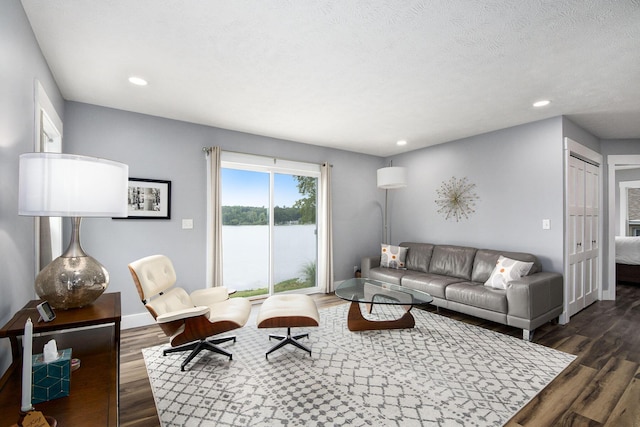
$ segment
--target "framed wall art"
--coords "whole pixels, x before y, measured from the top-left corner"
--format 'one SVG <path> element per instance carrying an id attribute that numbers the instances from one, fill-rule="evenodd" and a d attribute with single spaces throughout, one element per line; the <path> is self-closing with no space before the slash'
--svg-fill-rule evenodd
<path id="1" fill-rule="evenodd" d="M 128 185 L 128 217 L 125 219 L 170 219 L 171 191 L 171 181 L 136 178 L 129 178 Z"/>

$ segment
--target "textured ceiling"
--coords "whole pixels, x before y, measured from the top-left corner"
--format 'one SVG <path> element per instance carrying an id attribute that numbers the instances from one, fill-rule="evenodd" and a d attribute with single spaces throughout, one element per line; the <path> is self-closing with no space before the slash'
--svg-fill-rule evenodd
<path id="1" fill-rule="evenodd" d="M 593 134 L 603 139 L 640 138 L 640 0 L 524 0 L 422 0 L 302 1 L 226 0 L 21 0 L 44 55 L 65 99 L 301 142 L 385 156 L 563 114 Z M 131 74 L 149 80 L 147 87 L 134 87 L 126 81 Z M 532 101 L 549 98 L 553 102 L 546 108 L 532 109 Z M 409 141 L 405 148 L 394 145 L 399 138 Z"/>

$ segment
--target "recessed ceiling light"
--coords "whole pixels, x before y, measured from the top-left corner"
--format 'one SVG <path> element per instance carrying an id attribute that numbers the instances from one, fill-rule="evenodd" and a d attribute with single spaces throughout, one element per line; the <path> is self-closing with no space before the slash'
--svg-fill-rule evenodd
<path id="1" fill-rule="evenodd" d="M 395 143 L 399 146 L 403 146 L 407 144 L 407 141 L 405 140 L 399 140 Z"/>
<path id="2" fill-rule="evenodd" d="M 139 77 L 138 77 L 133 76 L 128 78 L 129 82 L 135 85 L 141 86 L 145 86 L 148 84 L 146 80 Z"/>
<path id="3" fill-rule="evenodd" d="M 549 105 L 551 101 L 549 100 L 541 100 L 533 103 L 533 107 L 539 108 L 537 107 L 543 107 Z"/>

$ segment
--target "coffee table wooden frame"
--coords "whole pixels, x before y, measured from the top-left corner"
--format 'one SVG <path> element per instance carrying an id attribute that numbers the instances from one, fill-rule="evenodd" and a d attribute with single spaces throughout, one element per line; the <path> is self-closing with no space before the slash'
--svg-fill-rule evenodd
<path id="1" fill-rule="evenodd" d="M 403 316 L 398 319 L 379 321 L 366 319 L 362 313 L 360 303 L 352 301 L 348 313 L 347 322 L 348 330 L 353 331 L 378 330 L 412 328 L 415 326 L 415 320 L 410 311 L 411 306 L 407 309 Z"/>
<path id="2" fill-rule="evenodd" d="M 431 303 L 432 299 L 431 296 L 423 292 L 408 289 L 404 289 L 400 286 L 377 281 L 373 281 L 366 279 L 351 279 L 341 284 L 337 290 L 336 295 L 341 298 L 351 302 L 347 318 L 347 327 L 351 331 L 379 330 L 413 328 L 415 325 L 415 320 L 410 311 L 414 305 Z M 392 320 L 371 320 L 364 317 L 362 310 L 363 303 L 371 314 L 372 305 L 379 303 L 375 301 L 378 296 L 387 298 L 387 302 L 379 302 L 380 304 L 395 305 L 402 306 L 406 311 L 400 318 Z M 360 296 L 357 292 L 350 297 L 345 294 L 340 295 L 340 286 L 348 289 L 354 285 L 359 292 L 359 287 L 363 288 L 367 285 L 372 285 L 373 282 L 377 283 L 380 288 L 380 293 L 375 292 L 368 297 L 365 296 L 364 291 Z M 402 301 L 393 297 L 400 295 L 404 297 Z M 397 301 L 389 303 L 389 299 Z M 417 293 L 419 298 L 414 298 Z"/>

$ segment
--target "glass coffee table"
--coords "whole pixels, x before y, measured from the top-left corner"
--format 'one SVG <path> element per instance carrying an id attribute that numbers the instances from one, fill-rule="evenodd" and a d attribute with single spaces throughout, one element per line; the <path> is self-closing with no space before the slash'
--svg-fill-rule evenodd
<path id="1" fill-rule="evenodd" d="M 344 300 L 351 301 L 347 322 L 349 330 L 354 331 L 390 329 L 413 328 L 415 324 L 415 320 L 410 311 L 414 305 L 423 305 L 431 303 L 433 299 L 428 293 L 385 282 L 363 278 L 351 278 L 338 285 L 335 291 L 335 295 Z M 365 318 L 362 313 L 360 304 L 365 304 L 370 313 L 375 304 L 397 305 L 402 306 L 406 311 L 400 318 L 392 320 L 370 320 Z"/>

